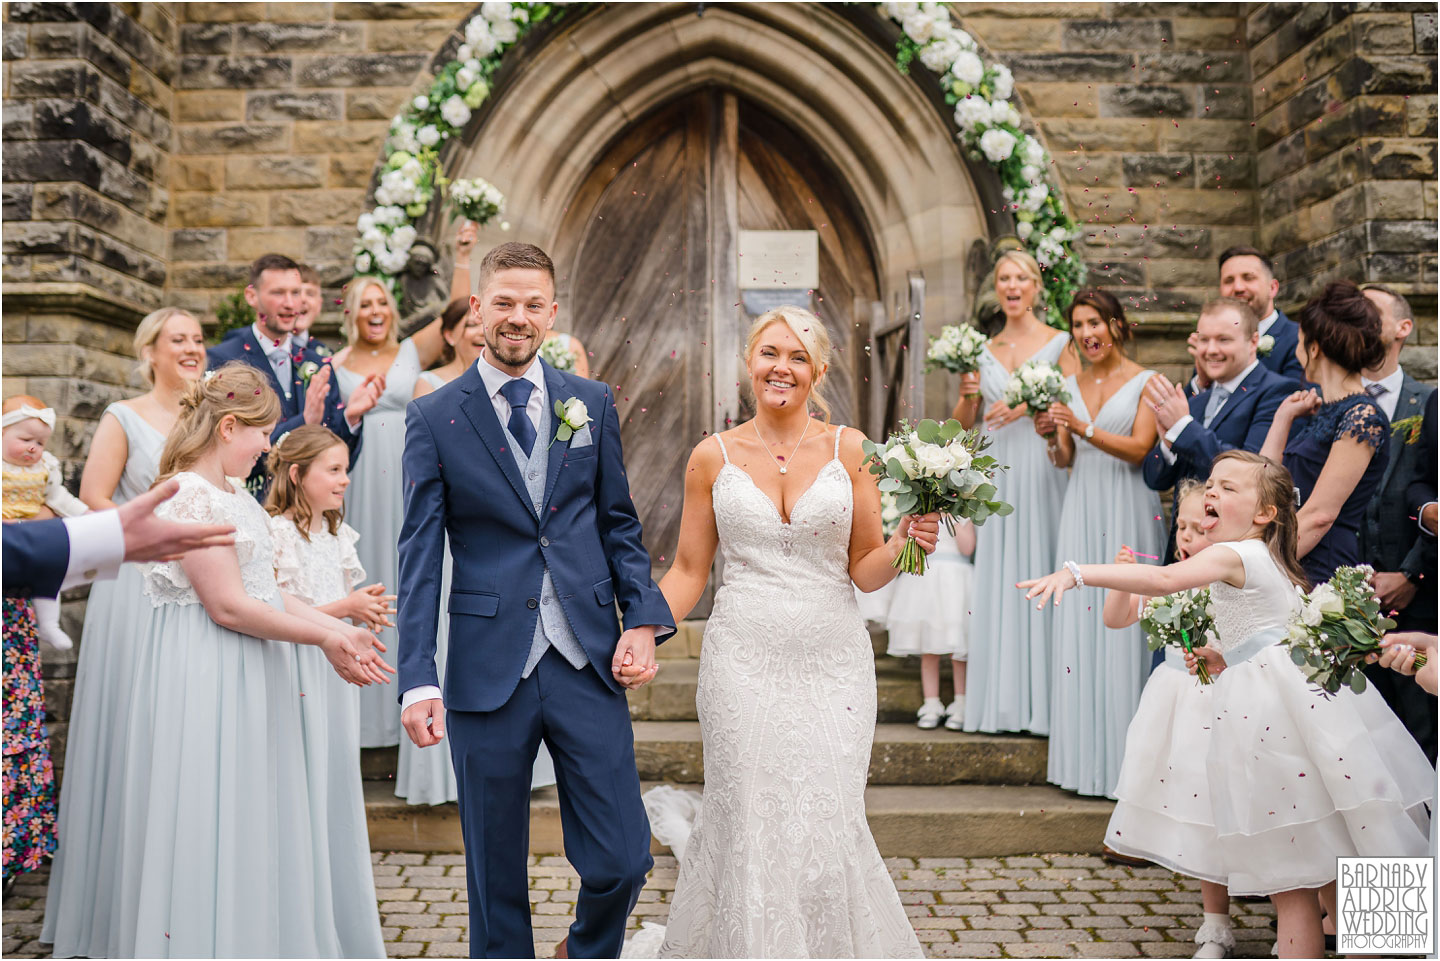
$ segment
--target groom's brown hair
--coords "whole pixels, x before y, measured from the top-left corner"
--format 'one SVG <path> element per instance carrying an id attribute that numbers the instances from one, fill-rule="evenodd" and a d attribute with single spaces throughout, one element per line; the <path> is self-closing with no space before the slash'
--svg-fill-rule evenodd
<path id="1" fill-rule="evenodd" d="M 541 248 L 531 244 L 519 242 L 506 242 L 491 249 L 481 261 L 479 275 L 479 291 L 483 292 L 497 271 L 512 268 L 544 270 L 550 277 L 553 289 L 555 282 L 555 274 L 553 262 Z"/>

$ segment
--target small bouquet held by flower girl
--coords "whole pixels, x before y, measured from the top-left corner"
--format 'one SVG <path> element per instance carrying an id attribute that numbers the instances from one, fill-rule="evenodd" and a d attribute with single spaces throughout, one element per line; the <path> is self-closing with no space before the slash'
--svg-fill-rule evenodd
<path id="1" fill-rule="evenodd" d="M 1019 366 L 1012 374 L 1006 386 L 1003 399 L 1007 406 L 1014 407 L 1022 403 L 1026 404 L 1029 415 L 1033 417 L 1047 409 L 1054 403 L 1068 403 L 1071 398 L 1065 387 L 1065 377 L 1058 367 L 1050 363 L 1038 361 L 1027 361 Z"/>
<path id="2" fill-rule="evenodd" d="M 1195 646 L 1203 643 L 1203 638 L 1213 630 L 1213 617 L 1210 607 L 1210 592 L 1208 588 L 1180 590 L 1170 595 L 1149 598 L 1142 608 L 1140 624 L 1147 637 L 1147 644 L 1152 652 L 1174 645 L 1187 653 L 1192 653 Z M 1200 684 L 1212 684 L 1213 680 L 1202 657 L 1197 660 L 1197 677 Z"/>
<path id="3" fill-rule="evenodd" d="M 1380 638 L 1396 626 L 1393 620 L 1384 616 L 1369 579 L 1374 569 L 1366 565 L 1338 567 L 1329 581 L 1316 586 L 1307 594 L 1302 593 L 1302 606 L 1290 619 L 1286 641 L 1292 660 L 1324 696 L 1336 695 L 1345 686 L 1358 693 L 1365 691 L 1366 679 L 1362 670 L 1368 655 L 1381 653 Z M 1424 654 L 1416 654 L 1416 669 L 1425 664 Z"/>
<path id="4" fill-rule="evenodd" d="M 1003 468 L 994 457 L 982 453 L 991 443 L 977 428 L 966 432 L 958 420 L 949 420 L 942 424 L 926 418 L 912 427 L 906 422 L 880 446 L 867 439 L 862 444 L 869 472 L 880 478 L 878 485 L 882 495 L 893 495 L 895 508 L 900 515 L 939 512 L 952 536 L 956 519 L 968 519 L 980 526 L 989 516 L 1006 516 L 1013 511 L 1012 505 L 996 499 L 995 474 Z M 925 574 L 926 555 L 913 538 L 909 538 L 893 566 L 906 573 Z"/>
<path id="5" fill-rule="evenodd" d="M 953 373 L 962 374 L 978 371 L 981 357 L 987 342 L 985 336 L 969 324 L 942 326 L 939 335 L 931 339 L 927 354 L 927 370 L 943 369 Z"/>
<path id="6" fill-rule="evenodd" d="M 568 348 L 564 346 L 560 337 L 554 337 L 543 340 L 538 352 L 540 357 L 554 369 L 562 371 L 572 371 L 575 366 L 575 356 Z"/>

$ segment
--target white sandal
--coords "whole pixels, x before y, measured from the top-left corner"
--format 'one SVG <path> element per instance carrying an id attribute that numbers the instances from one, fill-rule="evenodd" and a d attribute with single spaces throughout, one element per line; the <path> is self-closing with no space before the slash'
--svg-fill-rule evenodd
<path id="1" fill-rule="evenodd" d="M 963 731 L 965 704 L 965 695 L 959 695 L 946 710 L 946 717 L 944 725 L 947 730 L 958 732 Z"/>
<path id="2" fill-rule="evenodd" d="M 923 730 L 932 730 L 937 729 L 945 715 L 945 709 L 937 699 L 925 701 L 917 711 L 917 727 Z"/>

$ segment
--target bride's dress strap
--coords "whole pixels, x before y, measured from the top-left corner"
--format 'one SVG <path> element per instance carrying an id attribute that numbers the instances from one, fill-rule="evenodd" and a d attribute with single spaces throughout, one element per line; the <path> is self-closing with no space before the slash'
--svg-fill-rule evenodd
<path id="1" fill-rule="evenodd" d="M 713 435 L 717 443 L 720 447 L 725 464 L 729 465 L 728 453 L 718 433 Z"/>
<path id="2" fill-rule="evenodd" d="M 843 424 L 837 427 L 835 434 L 835 444 L 833 456 L 834 460 L 839 458 L 839 452 L 841 436 L 846 427 Z"/>

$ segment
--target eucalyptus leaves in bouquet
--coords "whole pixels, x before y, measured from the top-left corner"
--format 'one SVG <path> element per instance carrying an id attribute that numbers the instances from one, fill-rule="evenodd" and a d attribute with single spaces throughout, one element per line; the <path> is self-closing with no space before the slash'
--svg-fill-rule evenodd
<path id="1" fill-rule="evenodd" d="M 1039 361 L 1027 361 L 1019 366 L 1012 374 L 1006 386 L 1003 397 L 1005 404 L 1010 407 L 1015 407 L 1023 403 L 1027 405 L 1027 412 L 1032 418 L 1056 403 L 1069 403 L 1071 397 L 1065 386 L 1065 376 L 1055 364 Z"/>
<path id="2" fill-rule="evenodd" d="M 882 495 L 892 494 L 899 515 L 939 513 L 952 536 L 956 519 L 969 519 L 979 526 L 991 516 L 1006 516 L 1014 510 L 1012 505 L 996 499 L 995 475 L 1003 468 L 994 457 L 983 453 L 990 443 L 977 428 L 966 432 L 958 420 L 951 419 L 942 424 L 926 418 L 912 427 L 905 423 L 880 446 L 867 439 L 861 443 L 870 472 L 880 478 L 878 485 Z M 892 565 L 905 573 L 925 574 L 926 554 L 911 536 Z"/>
<path id="3" fill-rule="evenodd" d="M 1285 641 L 1293 661 L 1313 684 L 1327 696 L 1334 695 L 1347 686 L 1357 693 L 1365 691 L 1366 680 L 1362 670 L 1368 655 L 1381 653 L 1380 638 L 1395 627 L 1395 621 L 1384 616 L 1369 579 L 1374 569 L 1366 565 L 1338 567 L 1331 579 L 1302 594 L 1301 607 L 1291 616 Z M 1416 654 L 1416 668 L 1426 663 L 1423 654 Z"/>
<path id="4" fill-rule="evenodd" d="M 1209 588 L 1178 591 L 1170 595 L 1149 598 L 1142 608 L 1140 624 L 1146 634 L 1147 644 L 1153 652 L 1168 646 L 1173 646 L 1192 654 L 1195 646 L 1203 644 L 1203 638 L 1213 631 L 1213 615 Z M 1197 677 L 1200 684 L 1211 684 L 1213 680 L 1203 659 L 1197 659 Z"/>

